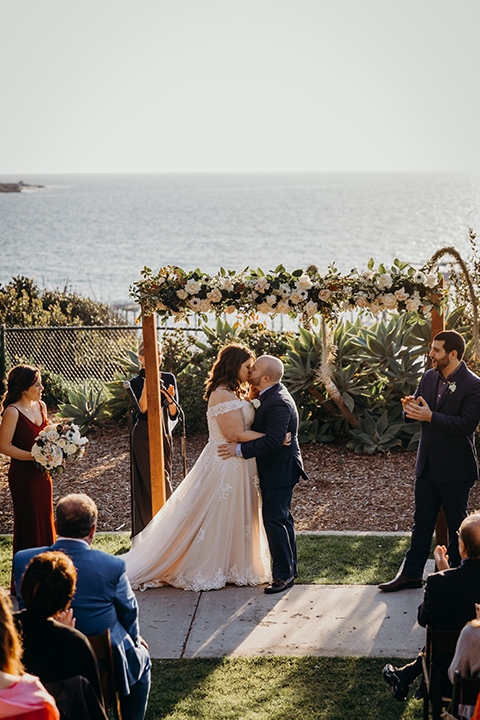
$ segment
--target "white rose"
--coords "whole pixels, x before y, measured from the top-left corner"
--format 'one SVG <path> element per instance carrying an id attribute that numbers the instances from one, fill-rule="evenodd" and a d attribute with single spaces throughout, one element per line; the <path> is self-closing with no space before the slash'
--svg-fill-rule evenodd
<path id="1" fill-rule="evenodd" d="M 439 281 L 438 274 L 435 272 L 430 272 L 425 278 L 424 284 L 429 288 L 433 288 L 437 286 Z"/>
<path id="2" fill-rule="evenodd" d="M 234 305 L 230 305 L 225 308 L 225 312 L 228 314 L 232 314 L 236 312 L 236 308 Z"/>
<path id="3" fill-rule="evenodd" d="M 394 292 L 395 296 L 399 302 L 407 300 L 407 299 L 410 295 L 406 292 L 404 287 L 403 287 L 398 290 Z"/>
<path id="4" fill-rule="evenodd" d="M 305 309 L 306 314 L 307 313 L 308 317 L 312 317 L 314 315 L 318 312 L 318 308 L 317 304 L 312 301 L 310 301 L 306 304 Z"/>
<path id="5" fill-rule="evenodd" d="M 390 275 L 386 273 L 385 273 L 383 274 L 382 274 L 378 277 L 377 284 L 380 289 L 386 289 L 391 287 L 392 283 L 392 279 Z"/>
<path id="6" fill-rule="evenodd" d="M 48 441 L 51 442 L 55 442 L 59 437 L 58 433 L 56 429 L 52 429 L 47 432 L 45 436 Z"/>
<path id="7" fill-rule="evenodd" d="M 389 310 L 393 310 L 397 308 L 397 300 L 394 294 L 392 293 L 386 293 L 388 294 L 384 294 L 382 298 L 384 307 Z"/>
<path id="8" fill-rule="evenodd" d="M 38 445 L 34 445 L 31 450 L 32 456 L 36 459 L 40 456 L 42 452 L 42 447 L 41 449 Z"/>
<path id="9" fill-rule="evenodd" d="M 188 293 L 183 289 L 179 289 L 181 290 L 177 290 L 176 293 L 177 297 L 182 300 L 186 299 L 188 297 Z"/>
<path id="10" fill-rule="evenodd" d="M 419 308 L 421 303 L 419 299 L 414 297 L 410 297 L 412 298 L 407 299 L 405 303 L 406 310 L 410 312 L 416 312 Z"/>
<path id="11" fill-rule="evenodd" d="M 258 278 L 257 282 L 255 284 L 254 289 L 258 292 L 263 293 L 270 288 L 270 284 L 265 277 L 260 277 L 262 278 Z"/>
<path id="12" fill-rule="evenodd" d="M 222 300 L 222 295 L 221 291 L 217 288 L 214 288 L 214 289 L 207 293 L 207 298 L 213 303 L 218 302 Z"/>
<path id="13" fill-rule="evenodd" d="M 369 304 L 369 308 L 370 312 L 376 315 L 380 313 L 381 309 L 379 304 L 375 301 L 374 301 Z"/>
<path id="14" fill-rule="evenodd" d="M 272 308 L 266 303 L 264 302 L 257 306 L 257 311 L 262 314 L 266 315 L 270 313 Z"/>
<path id="15" fill-rule="evenodd" d="M 201 301 L 200 299 L 200 311 L 203 312 L 207 312 L 211 310 L 211 305 L 210 300 L 206 299 L 202 299 Z"/>
<path id="16" fill-rule="evenodd" d="M 275 305 L 277 298 L 275 295 L 271 294 L 272 295 L 267 296 L 265 300 L 266 303 L 271 306 Z"/>
<path id="17" fill-rule="evenodd" d="M 230 278 L 231 277 L 224 277 L 220 279 L 219 283 L 221 288 L 227 291 L 232 291 L 234 288 L 234 286 Z"/>
<path id="18" fill-rule="evenodd" d="M 368 302 L 366 296 L 363 294 L 358 294 L 356 297 L 356 303 L 358 307 L 363 308 L 367 308 L 368 306 Z"/>
<path id="19" fill-rule="evenodd" d="M 327 301 L 329 298 L 331 294 L 330 290 L 329 290 L 326 288 L 325 288 L 321 290 L 318 295 L 320 300 L 325 301 Z"/>
<path id="20" fill-rule="evenodd" d="M 69 443 L 65 448 L 65 452 L 67 455 L 71 455 L 75 453 L 77 450 L 77 446 L 73 443 Z"/>
<path id="21" fill-rule="evenodd" d="M 296 305 L 300 303 L 302 300 L 302 298 L 298 292 L 294 291 L 293 291 L 290 296 L 290 301 L 291 303 Z"/>
<path id="22" fill-rule="evenodd" d="M 65 448 L 68 442 L 66 438 L 64 437 L 62 438 L 60 438 L 57 443 L 57 446 L 62 449 Z"/>
<path id="23" fill-rule="evenodd" d="M 278 304 L 276 308 L 276 312 L 284 314 L 288 314 L 289 313 L 291 308 L 289 307 L 288 302 L 281 300 Z"/>
<path id="24" fill-rule="evenodd" d="M 312 286 L 312 282 L 309 277 L 309 276 L 305 274 L 301 276 L 300 277 L 297 282 L 297 290 L 309 290 Z"/>
<path id="25" fill-rule="evenodd" d="M 185 285 L 185 289 L 188 294 L 193 295 L 198 292 L 201 288 L 201 283 L 193 279 L 189 279 Z"/>

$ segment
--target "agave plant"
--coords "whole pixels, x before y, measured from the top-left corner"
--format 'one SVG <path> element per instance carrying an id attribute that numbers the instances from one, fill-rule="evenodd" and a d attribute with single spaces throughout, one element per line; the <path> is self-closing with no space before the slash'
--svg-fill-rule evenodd
<path id="1" fill-rule="evenodd" d="M 92 387 L 90 388 L 85 383 L 80 391 L 69 390 L 68 395 L 69 403 L 59 405 L 59 415 L 70 419 L 79 426 L 82 435 L 85 435 L 91 424 L 100 422 L 104 417 L 104 407 L 106 396 L 105 390 L 103 386 L 98 390 Z"/>
<path id="2" fill-rule="evenodd" d="M 350 430 L 352 439 L 347 445 L 348 448 L 360 453 L 365 453 L 370 455 L 377 451 L 385 453 L 395 446 L 402 446 L 402 441 L 401 436 L 405 426 L 401 422 L 393 423 L 389 421 L 388 411 L 384 411 L 379 417 L 374 415 L 367 411 L 364 417 L 360 419 L 359 428 Z"/>

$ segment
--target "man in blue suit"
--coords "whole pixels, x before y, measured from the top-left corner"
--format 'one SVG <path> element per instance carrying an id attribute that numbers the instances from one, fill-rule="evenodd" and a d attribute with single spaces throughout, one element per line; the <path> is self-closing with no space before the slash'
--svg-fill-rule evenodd
<path id="1" fill-rule="evenodd" d="M 86 635 L 100 635 L 110 627 L 117 686 L 121 701 L 121 709 L 124 720 L 144 720 L 150 686 L 151 663 L 147 645 L 139 635 L 138 612 L 137 602 L 125 572 L 124 559 L 90 548 L 95 533 L 97 518 L 97 507 L 91 498 L 84 494 L 71 494 L 61 499 L 56 506 L 56 526 L 58 539 L 52 546 L 21 550 L 14 555 L 13 568 L 20 608 L 23 607 L 20 591 L 21 580 L 25 570 L 32 557 L 47 550 L 62 551 L 72 559 L 77 571 L 77 584 L 75 594 L 71 604 L 76 622 L 76 628 Z"/>
<path id="2" fill-rule="evenodd" d="M 294 526 L 290 508 L 293 489 L 301 476 L 306 478 L 298 443 L 298 413 L 294 400 L 281 382 L 283 375 L 283 363 L 276 357 L 265 355 L 257 359 L 249 373 L 249 382 L 258 392 L 259 407 L 257 408 L 252 429 L 266 435 L 250 442 L 224 444 L 219 449 L 219 454 L 224 458 L 237 455 L 246 459 L 256 457 L 262 497 L 263 520 L 272 558 L 273 582 L 265 588 L 265 593 L 270 594 L 281 592 L 292 586 L 297 573 L 297 558 Z M 288 433 L 292 436 L 289 444 L 283 444 Z"/>
<path id="3" fill-rule="evenodd" d="M 474 440 L 474 432 L 480 420 L 480 378 L 468 370 L 463 360 L 465 345 L 463 337 L 455 331 L 443 331 L 433 338 L 430 355 L 433 367 L 423 375 L 414 396 L 407 396 L 402 400 L 405 420 L 417 420 L 421 422 L 421 437 L 416 462 L 415 511 L 411 542 L 401 574 L 392 581 L 378 586 L 382 591 L 391 592 L 409 588 L 421 587 L 423 570 L 430 551 L 431 540 L 439 510 L 443 506 L 447 522 L 449 537 L 448 554 L 451 568 L 461 564 L 456 535 L 461 523 L 466 516 L 469 492 L 478 477 L 478 463 Z"/>

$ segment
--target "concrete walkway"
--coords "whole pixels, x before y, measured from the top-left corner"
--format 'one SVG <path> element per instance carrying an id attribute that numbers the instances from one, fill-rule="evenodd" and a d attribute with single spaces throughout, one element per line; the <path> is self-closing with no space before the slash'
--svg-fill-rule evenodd
<path id="1" fill-rule="evenodd" d="M 136 593 L 139 605 L 141 633 L 149 645 L 152 657 L 161 659 L 236 656 L 300 655 L 363 656 L 413 658 L 424 644 L 425 630 L 416 623 L 417 609 L 423 597 L 423 589 L 407 590 L 395 593 L 382 593 L 374 586 L 346 585 L 296 585 L 285 593 L 266 596 L 262 587 L 248 588 L 229 586 L 221 590 L 193 593 L 170 587 L 157 588 Z"/>

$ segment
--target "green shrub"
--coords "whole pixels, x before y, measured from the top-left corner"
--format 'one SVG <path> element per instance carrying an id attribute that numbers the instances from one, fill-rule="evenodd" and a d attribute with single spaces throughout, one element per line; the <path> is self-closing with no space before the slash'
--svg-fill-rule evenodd
<path id="1" fill-rule="evenodd" d="M 20 326 L 24 327 L 35 326 L 91 325 L 117 325 L 124 322 L 123 314 L 106 304 L 83 297 L 68 289 L 40 290 L 33 279 L 22 276 L 15 276 L 6 286 L 0 286 L 0 322 L 8 326 Z"/>

